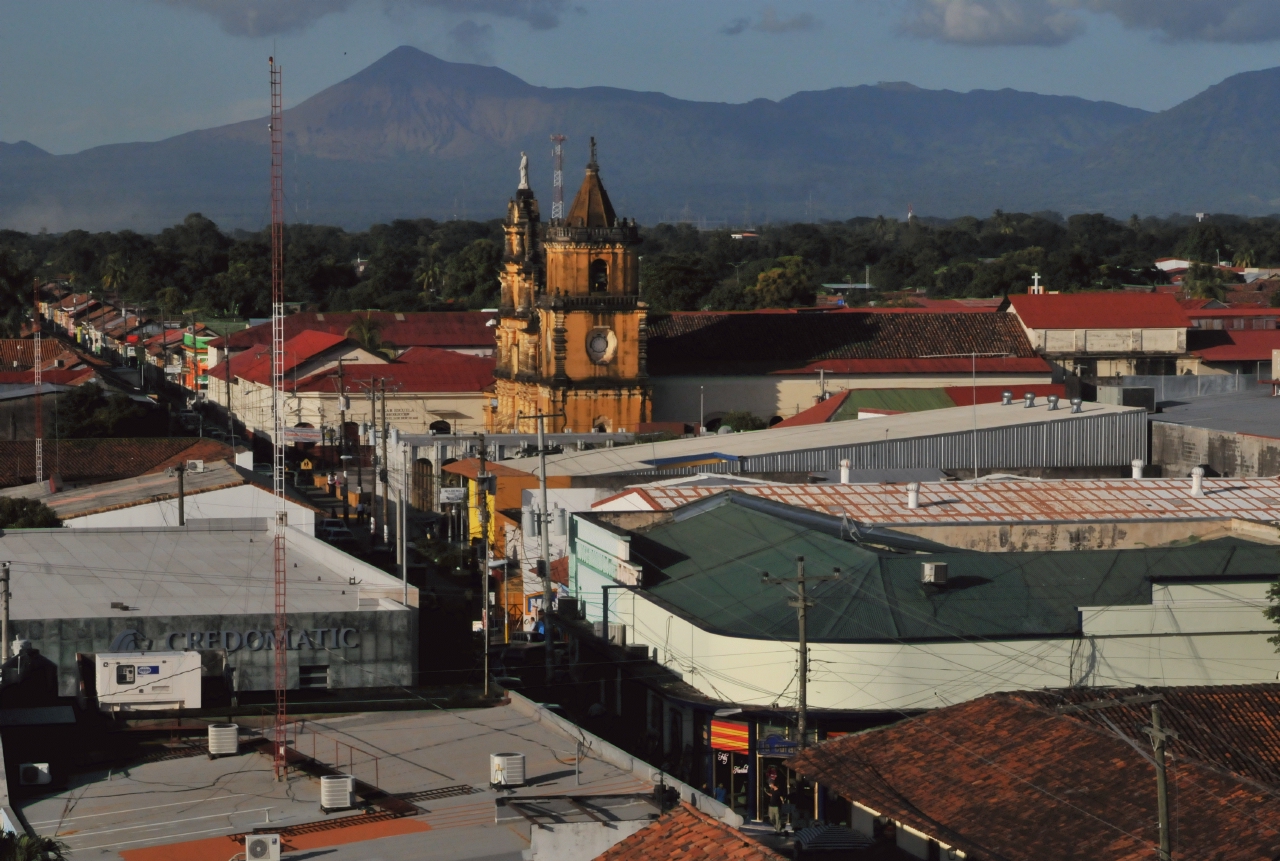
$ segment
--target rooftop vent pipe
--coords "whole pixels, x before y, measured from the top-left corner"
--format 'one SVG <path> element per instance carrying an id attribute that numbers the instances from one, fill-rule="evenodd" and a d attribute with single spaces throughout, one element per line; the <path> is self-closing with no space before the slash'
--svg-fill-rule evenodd
<path id="1" fill-rule="evenodd" d="M 1012 404 L 1013 393 L 1007 389 L 1002 392 L 1002 399 L 1001 404 L 1007 406 Z"/>
<path id="2" fill-rule="evenodd" d="M 1071 399 L 1071 413 L 1082 413 L 1082 398 L 1076 398 Z"/>
<path id="3" fill-rule="evenodd" d="M 918 509 L 920 506 L 919 491 L 920 493 L 920 484 L 917 482 L 912 482 L 907 485 L 908 495 L 908 501 L 907 505 L 908 509 Z"/>
<path id="4" fill-rule="evenodd" d="M 839 463 L 840 472 L 839 473 L 839 479 L 841 484 L 850 484 L 850 475 L 851 461 L 848 459 L 842 459 Z"/>
<path id="5" fill-rule="evenodd" d="M 1024 408 L 1032 408 L 1035 404 L 1035 396 L 1034 392 L 1026 392 L 1024 395 Z"/>
<path id="6" fill-rule="evenodd" d="M 1048 410 L 1058 410 L 1059 397 L 1053 394 L 1047 395 Z"/>
<path id="7" fill-rule="evenodd" d="M 1131 461 L 1132 471 L 1132 478 L 1137 479 L 1143 478 L 1143 472 L 1144 462 L 1140 459 L 1135 459 Z"/>
<path id="8" fill-rule="evenodd" d="M 1203 487 L 1204 469 L 1198 466 L 1192 469 L 1191 474 L 1192 481 L 1191 492 L 1191 497 L 1201 497 L 1205 496 Z"/>

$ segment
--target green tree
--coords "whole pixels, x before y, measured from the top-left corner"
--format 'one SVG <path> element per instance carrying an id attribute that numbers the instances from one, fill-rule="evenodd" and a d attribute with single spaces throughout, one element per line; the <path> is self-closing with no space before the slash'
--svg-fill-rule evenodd
<path id="1" fill-rule="evenodd" d="M 1227 272 L 1216 266 L 1194 263 L 1183 277 L 1183 289 L 1189 295 L 1195 298 L 1225 300 L 1229 285 L 1236 281 L 1234 274 Z"/>
<path id="2" fill-rule="evenodd" d="M 754 304 L 756 308 L 774 308 L 813 304 L 816 294 L 815 284 L 810 269 L 802 258 L 793 256 L 778 258 L 776 267 L 761 273 L 751 291 Z"/>
<path id="3" fill-rule="evenodd" d="M 698 253 L 645 255 L 641 272 L 642 296 L 656 312 L 691 311 L 700 309 L 708 296 L 715 288 L 720 279 L 715 267 L 710 260 Z"/>
<path id="4" fill-rule="evenodd" d="M 378 355 L 382 355 L 389 359 L 394 359 L 396 354 L 394 348 L 384 343 L 381 336 L 381 324 L 367 313 L 363 317 L 357 316 L 345 332 L 345 336 L 354 340 L 367 351 Z"/>
<path id="5" fill-rule="evenodd" d="M 60 520 L 52 509 L 39 500 L 20 498 L 0 498 L 0 529 L 53 528 L 62 526 Z M 0 861 L 6 857 L 3 853 L 3 846 L 0 844 Z"/>
<path id="6" fill-rule="evenodd" d="M 728 427 L 736 432 L 757 430 L 764 429 L 767 425 L 765 420 L 748 411 L 729 411 L 721 419 L 721 427 Z"/>
<path id="7" fill-rule="evenodd" d="M 135 401 L 126 395 L 118 393 L 108 395 L 96 383 L 88 383 L 58 396 L 59 436 L 66 438 L 117 438 L 166 436 L 170 430 L 165 410 L 150 402 Z"/>

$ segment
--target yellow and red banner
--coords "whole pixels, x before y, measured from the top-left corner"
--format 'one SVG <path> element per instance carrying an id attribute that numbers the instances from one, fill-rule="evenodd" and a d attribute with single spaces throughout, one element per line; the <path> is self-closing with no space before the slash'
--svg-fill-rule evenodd
<path id="1" fill-rule="evenodd" d="M 711 735 L 710 744 L 711 748 L 717 750 L 747 752 L 749 748 L 749 734 L 748 723 L 718 720 L 713 719 L 711 723 Z"/>

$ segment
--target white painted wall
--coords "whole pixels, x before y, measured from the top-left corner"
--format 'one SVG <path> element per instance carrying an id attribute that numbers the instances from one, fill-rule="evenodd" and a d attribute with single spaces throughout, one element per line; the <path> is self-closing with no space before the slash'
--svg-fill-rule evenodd
<path id="1" fill-rule="evenodd" d="M 254 485 L 245 485 L 186 495 L 184 503 L 186 520 L 252 517 L 274 518 L 276 501 L 272 493 Z M 71 528 L 96 528 L 101 527 L 128 528 L 178 525 L 177 498 L 120 508 L 78 517 L 64 518 L 64 525 Z M 289 525 L 313 534 L 315 521 L 315 511 L 286 500 Z"/>
<path id="2" fill-rule="evenodd" d="M 696 423 L 699 419 L 699 399 L 701 394 L 707 421 L 728 411 L 745 410 L 767 420 L 775 415 L 786 418 L 815 405 L 824 385 L 817 374 L 808 375 L 789 374 L 783 375 L 729 376 L 653 376 L 650 381 L 653 386 L 654 421 Z M 934 388 L 971 385 L 972 377 L 968 374 L 909 375 L 877 375 L 825 374 L 825 392 L 833 393 L 848 389 Z M 1040 374 L 978 374 L 978 384 L 1015 387 L 1052 383 L 1051 373 Z"/>
<path id="3" fill-rule="evenodd" d="M 997 691 L 1071 686 L 1210 685 L 1274 682 L 1280 669 L 1280 658 L 1267 638 L 1275 633 L 1261 613 L 1268 584 L 1158 587 L 1154 604 L 1148 607 L 1084 608 L 1085 637 L 1013 641 L 956 641 L 926 644 L 811 644 L 811 677 L 808 691 L 810 707 L 849 709 L 920 709 L 957 703 Z M 659 661 L 709 696 L 751 705 L 794 704 L 797 657 L 795 643 L 712 634 L 635 593 L 620 590 L 611 601 L 611 619 L 628 625 L 628 642 L 650 646 Z"/>

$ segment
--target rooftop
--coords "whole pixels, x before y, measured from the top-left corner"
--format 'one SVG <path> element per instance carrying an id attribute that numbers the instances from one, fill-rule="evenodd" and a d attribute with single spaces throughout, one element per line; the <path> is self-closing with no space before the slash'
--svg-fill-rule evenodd
<path id="1" fill-rule="evenodd" d="M 1193 498 L 1187 478 L 1147 478 L 1139 479 L 956 481 L 921 483 L 918 509 L 907 508 L 907 489 L 900 484 L 764 484 L 739 486 L 736 490 L 752 496 L 848 518 L 859 523 L 903 525 L 924 524 L 1059 522 L 1069 523 L 1095 521 L 1241 519 L 1267 522 L 1280 521 L 1280 478 L 1227 479 L 1204 478 L 1205 496 Z M 671 510 L 718 493 L 722 488 L 703 486 L 668 486 L 649 484 L 629 488 L 595 504 L 593 510 Z"/>
<path id="2" fill-rule="evenodd" d="M 548 457 L 548 475 L 602 475 L 652 472 L 656 469 L 679 469 L 738 462 L 738 471 L 753 472 L 751 459 L 783 453 L 804 453 L 816 450 L 842 450 L 865 444 L 930 437 L 995 430 L 1042 423 L 1055 424 L 1108 417 L 1123 417 L 1146 413 L 1140 409 L 1085 402 L 1080 413 L 1072 413 L 1066 405 L 1051 411 L 1043 401 L 1028 409 L 1018 400 L 1014 405 L 988 404 L 927 411 L 860 421 L 838 422 L 700 437 L 555 455 Z M 536 473 L 538 458 L 525 458 L 506 461 L 510 467 Z M 939 464 L 917 464 L 923 466 L 946 466 Z"/>
<path id="3" fill-rule="evenodd" d="M 939 354 L 996 353 L 1005 357 L 977 357 L 977 371 L 984 373 L 1048 373 L 1048 365 L 1034 352 L 1017 320 L 1005 315 L 962 313 L 884 313 L 856 309 L 845 312 L 801 313 L 782 311 L 746 312 L 684 312 L 650 318 L 647 367 L 652 375 L 705 375 L 837 372 L 841 373 L 970 373 L 974 367 L 971 358 L 924 358 Z"/>
<path id="4" fill-rule="evenodd" d="M 1172 295 L 1160 293 L 1091 292 L 1032 295 L 1028 294 L 1009 295 L 1011 310 L 1029 329 L 1187 328 L 1190 323 L 1184 310 Z"/>
<path id="5" fill-rule="evenodd" d="M 116 481 L 88 485 L 51 494 L 23 494 L 29 497 L 39 498 L 64 520 L 106 511 L 177 498 L 177 480 L 162 471 Z M 250 484 L 257 486 L 268 493 L 273 493 L 269 476 L 262 476 L 224 461 L 205 462 L 203 472 L 187 471 L 184 476 L 184 496 L 189 497 L 216 490 Z M 318 511 L 308 497 L 286 483 L 286 494 L 290 502 Z M 228 517 L 237 513 L 228 511 Z"/>
<path id="6" fill-rule="evenodd" d="M 442 347 L 494 347 L 494 335 L 487 323 L 498 315 L 492 312 L 474 311 L 450 312 L 303 312 L 284 317 L 284 335 L 287 340 L 308 329 L 345 337 L 348 329 L 357 318 L 370 318 L 379 325 L 379 337 L 387 344 L 400 348 L 419 346 Z M 255 345 L 271 345 L 271 323 L 265 323 L 230 334 L 231 350 L 243 350 Z M 220 338 L 210 342 L 211 347 L 223 347 L 228 339 Z"/>
<path id="7" fill-rule="evenodd" d="M 347 744 L 355 749 L 353 775 L 373 784 L 375 771 L 367 751 L 378 754 L 377 782 L 384 791 L 418 806 L 419 812 L 401 818 L 351 811 L 322 814 L 319 809 L 319 780 L 294 771 L 286 783 L 274 781 L 270 757 L 248 748 L 249 733 L 242 730 L 240 755 L 207 760 L 200 747 L 129 765 L 127 769 L 92 771 L 78 776 L 72 788 L 18 804 L 40 834 L 57 836 L 77 854 L 115 861 L 222 861 L 243 850 L 243 834 L 252 830 L 281 832 L 288 857 L 322 856 L 326 861 L 418 861 L 425 858 L 509 861 L 530 845 L 528 822 L 497 821 L 496 800 L 569 794 L 589 798 L 650 792 L 653 784 L 589 754 L 583 759 L 579 784 L 572 763 L 577 741 L 551 724 L 528 717 L 512 706 L 450 711 L 423 701 L 421 710 L 308 717 L 301 729 L 290 728 L 294 749 L 333 765 L 324 752 L 340 744 L 343 771 L 348 770 Z M 488 755 L 502 750 L 525 753 L 529 785 L 510 794 L 489 789 Z M 253 719 L 240 718 L 241 725 L 253 726 Z"/>
<path id="8" fill-rule="evenodd" d="M 1055 861 L 1082 858 L 1137 861 L 1155 857 L 1158 843 L 1155 765 L 1144 751 L 1149 742 L 1098 723 L 1089 724 L 1013 696 L 996 694 L 910 718 L 892 726 L 830 741 L 795 757 L 789 765 L 837 793 L 972 856 L 1017 861 Z M 1201 762 L 1174 755 L 1169 768 L 1180 814 L 1174 842 L 1174 857 L 1241 861 L 1274 857 L 1280 850 L 1280 802 L 1273 790 Z"/>
<path id="9" fill-rule="evenodd" d="M 786 858 L 734 829 L 683 802 L 646 827 L 617 843 L 594 861 L 657 861 L 661 859 L 678 859 L 684 861 L 781 861 Z"/>
<path id="10" fill-rule="evenodd" d="M 1272 398 L 1270 386 L 1255 385 L 1243 391 L 1227 394 L 1196 397 L 1183 402 L 1162 401 L 1160 390 L 1156 391 L 1157 400 L 1161 401 L 1161 412 L 1151 417 L 1152 421 L 1187 425 L 1209 429 L 1272 438 L 1280 438 L 1280 398 Z"/>
<path id="11" fill-rule="evenodd" d="M 1066 401 L 1065 386 L 1053 384 L 1023 384 L 1015 386 L 956 386 L 936 388 L 851 389 L 836 393 L 826 400 L 779 423 L 776 427 L 788 427 L 807 424 L 858 419 L 858 411 L 870 409 L 910 412 L 972 405 L 976 399 L 977 403 L 999 403 L 1007 389 L 1020 402 L 1025 392 L 1032 392 L 1039 398 L 1055 395 Z"/>
<path id="12" fill-rule="evenodd" d="M 245 519 L 192 521 L 185 527 L 165 527 L 8 530 L 0 534 L 0 551 L 12 564 L 13 591 L 12 618 L 22 620 L 173 615 L 272 614 L 275 608 L 273 545 L 265 519 Z M 297 529 L 290 528 L 288 539 L 290 566 L 289 611 L 300 613 L 349 611 L 360 607 L 359 592 L 380 589 L 400 595 L 400 580 L 352 558 Z M 351 562 L 360 566 L 362 586 L 350 586 Z M 128 604 L 126 612 L 111 608 L 112 601 Z M 416 602 L 416 589 L 410 587 L 411 603 Z"/>
<path id="13" fill-rule="evenodd" d="M 674 519 L 630 532 L 630 562 L 642 570 L 644 593 L 708 631 L 752 639 L 797 637 L 796 614 L 761 577 L 765 571 L 779 577 L 794 570 L 796 556 L 804 556 L 808 570 L 824 574 L 838 569 L 841 577 L 809 586 L 815 604 L 808 618 L 809 641 L 836 643 L 924 642 L 974 638 L 1071 637 L 1082 634 L 1081 607 L 1151 606 L 1154 582 L 1240 582 L 1273 580 L 1280 571 L 1280 551 L 1274 546 L 1227 539 L 1174 548 L 1108 551 L 1082 550 L 1069 553 L 941 551 L 910 555 L 878 550 L 855 541 L 840 520 L 780 505 L 751 504 L 752 497 L 732 490 L 678 512 Z M 944 589 L 924 588 L 920 582 L 922 562 L 947 562 L 949 585 Z"/>
<path id="14" fill-rule="evenodd" d="M 45 475 L 56 474 L 65 482 L 76 484 L 112 481 L 164 470 L 191 459 L 211 461 L 234 457 L 234 451 L 225 444 L 209 438 L 183 437 L 155 437 L 147 438 L 47 440 L 44 447 Z M 0 486 L 12 487 L 34 483 L 35 440 L 0 441 Z"/>
<path id="15" fill-rule="evenodd" d="M 479 392 L 492 385 L 495 360 L 491 357 L 470 355 L 448 350 L 425 347 L 416 347 L 409 351 L 410 361 L 397 360 L 389 363 L 345 365 L 343 369 L 344 384 L 349 387 L 358 382 L 385 380 L 391 390 L 387 393 L 393 398 L 397 395 L 440 392 Z M 320 372 L 297 381 L 291 389 L 297 392 L 336 392 L 338 373 L 336 368 Z"/>
<path id="16" fill-rule="evenodd" d="M 1191 330 L 1188 335 L 1188 351 L 1205 361 L 1255 361 L 1270 362 L 1273 350 L 1280 349 L 1280 329 L 1224 329 L 1220 330 Z"/>

